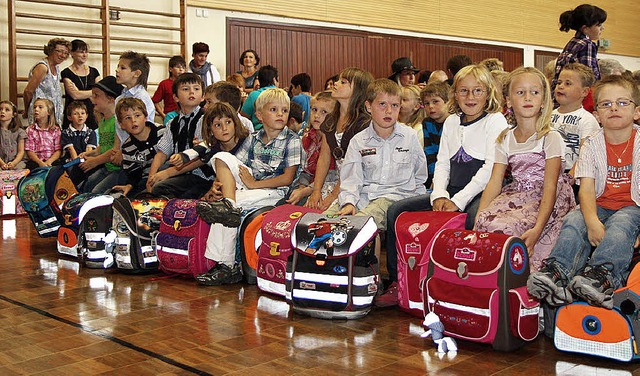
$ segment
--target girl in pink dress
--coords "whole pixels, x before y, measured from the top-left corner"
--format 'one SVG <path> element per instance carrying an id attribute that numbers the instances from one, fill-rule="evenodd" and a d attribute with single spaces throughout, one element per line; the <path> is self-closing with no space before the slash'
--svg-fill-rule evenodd
<path id="1" fill-rule="evenodd" d="M 503 233 L 520 237 L 526 244 L 531 261 L 531 271 L 537 271 L 541 266 L 541 261 L 547 258 L 557 239 L 565 215 L 575 207 L 575 201 L 568 177 L 564 172 L 562 157 L 564 145 L 561 135 L 550 127 L 551 113 L 553 109 L 548 81 L 539 70 L 529 67 L 521 67 L 512 72 L 507 78 L 505 85 L 508 89 L 506 101 L 510 114 L 510 128 L 501 133 L 497 141 L 496 157 L 490 180 L 482 196 L 476 220 L 476 231 Z M 503 187 L 504 174 L 510 166 L 513 181 Z"/>

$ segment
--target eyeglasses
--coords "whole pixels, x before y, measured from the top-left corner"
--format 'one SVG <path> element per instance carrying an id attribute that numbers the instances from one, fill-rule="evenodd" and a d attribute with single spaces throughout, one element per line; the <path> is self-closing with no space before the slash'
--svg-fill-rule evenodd
<path id="1" fill-rule="evenodd" d="M 70 53 L 66 50 L 55 49 L 54 52 L 59 53 L 57 54 L 62 54 L 66 56 L 70 55 L 68 54 Z"/>
<path id="2" fill-rule="evenodd" d="M 619 99 L 615 101 L 604 101 L 597 104 L 596 108 L 599 109 L 612 109 L 614 102 L 619 108 L 623 108 L 635 103 L 634 101 L 627 99 Z"/>
<path id="3" fill-rule="evenodd" d="M 479 97 L 486 93 L 486 90 L 480 88 L 476 88 L 471 90 L 464 88 L 456 91 L 457 94 L 462 97 L 466 97 L 470 95 L 471 94 L 475 97 Z"/>

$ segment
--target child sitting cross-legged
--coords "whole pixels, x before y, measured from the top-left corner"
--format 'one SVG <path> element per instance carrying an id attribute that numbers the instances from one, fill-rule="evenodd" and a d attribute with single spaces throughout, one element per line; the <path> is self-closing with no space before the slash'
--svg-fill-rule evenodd
<path id="1" fill-rule="evenodd" d="M 575 177 L 580 182 L 579 195 L 580 205 L 565 217 L 557 242 L 541 270 L 528 276 L 527 287 L 531 295 L 552 305 L 569 304 L 577 297 L 593 305 L 611 309 L 613 305 L 613 291 L 625 284 L 633 253 L 634 246 L 638 247 L 640 227 L 640 128 L 633 122 L 640 117 L 640 91 L 636 84 L 619 76 L 608 76 L 594 85 L 594 98 L 596 105 L 596 117 L 604 128 L 586 137 L 576 162 Z"/>
<path id="2" fill-rule="evenodd" d="M 239 222 L 239 206 L 245 209 L 273 205 L 284 198 L 293 182 L 303 158 L 302 146 L 299 136 L 286 127 L 290 103 L 287 93 L 283 89 L 271 88 L 261 92 L 255 103 L 256 115 L 264 127 L 259 132 L 250 135 L 235 155 L 225 152 L 216 153 L 210 161 L 216 173 L 216 179 L 211 190 L 204 196 L 209 202 L 203 201 L 197 207 L 199 215 L 208 222 L 213 223 L 207 241 L 206 257 L 217 262 L 215 266 L 207 272 L 196 277 L 200 284 L 215 285 L 238 283 L 242 278 L 240 267 L 235 261 L 235 247 Z"/>

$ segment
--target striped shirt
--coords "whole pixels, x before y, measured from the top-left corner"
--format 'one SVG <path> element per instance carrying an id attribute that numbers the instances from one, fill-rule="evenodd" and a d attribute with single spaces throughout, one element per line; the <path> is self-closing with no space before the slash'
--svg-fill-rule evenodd
<path id="1" fill-rule="evenodd" d="M 140 184 L 146 184 L 149 175 L 149 171 L 154 157 L 158 151 L 157 144 L 159 139 L 167 132 L 166 128 L 147 121 L 146 126 L 150 127 L 150 133 L 146 141 L 141 141 L 131 136 L 126 140 L 122 146 L 123 162 L 122 167 L 127 175 L 127 182 L 135 187 Z"/>

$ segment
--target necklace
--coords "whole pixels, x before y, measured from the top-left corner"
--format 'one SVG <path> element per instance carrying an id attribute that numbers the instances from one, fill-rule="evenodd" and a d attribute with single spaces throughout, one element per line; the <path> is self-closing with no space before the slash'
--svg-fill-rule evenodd
<path id="1" fill-rule="evenodd" d="M 83 76 L 80 73 L 80 69 L 76 68 L 77 73 L 75 72 L 74 72 L 78 78 L 82 86 L 80 89 L 81 90 L 88 90 L 88 82 L 89 70 L 83 65 L 82 67 L 84 71 L 88 73 L 87 74 Z M 83 80 L 84 77 L 84 82 Z"/>
<path id="2" fill-rule="evenodd" d="M 620 155 L 617 154 L 613 148 L 613 147 L 610 148 L 611 152 L 617 157 L 617 163 L 622 163 L 622 158 L 627 150 L 631 139 L 633 137 L 630 137 L 627 142 L 627 144 L 624 149 Z"/>

